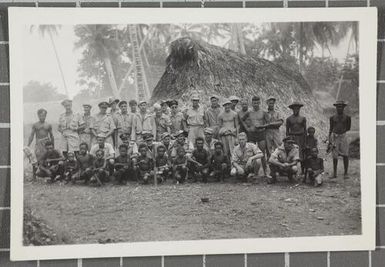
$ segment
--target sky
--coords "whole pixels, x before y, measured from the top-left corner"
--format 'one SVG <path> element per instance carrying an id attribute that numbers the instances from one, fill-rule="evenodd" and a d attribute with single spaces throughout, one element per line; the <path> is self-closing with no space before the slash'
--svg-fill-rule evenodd
<path id="1" fill-rule="evenodd" d="M 26 27 L 24 32 L 23 83 L 27 84 L 31 79 L 43 83 L 50 83 L 58 88 L 58 92 L 65 94 L 64 87 L 53 48 L 50 39 L 47 35 L 43 37 L 36 31 L 31 32 L 29 27 Z M 53 38 L 56 45 L 59 58 L 60 59 L 64 75 L 71 99 L 81 90 L 75 82 L 80 78 L 77 71 L 78 65 L 78 61 L 81 57 L 82 49 L 74 49 L 74 44 L 77 39 L 74 33 L 74 25 L 62 25 L 58 34 Z M 337 58 L 340 62 L 344 61 L 347 50 L 348 40 L 344 40 L 338 47 L 333 47 L 331 50 L 334 58 Z M 321 55 L 320 50 L 315 49 L 315 55 Z"/>

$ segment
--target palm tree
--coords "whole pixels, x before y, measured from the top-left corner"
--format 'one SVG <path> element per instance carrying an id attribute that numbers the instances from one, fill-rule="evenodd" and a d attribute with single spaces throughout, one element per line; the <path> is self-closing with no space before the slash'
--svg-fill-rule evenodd
<path id="1" fill-rule="evenodd" d="M 69 98 L 69 94 L 68 89 L 65 78 L 61 63 L 54 40 L 53 35 L 57 36 L 58 35 L 58 31 L 61 27 L 58 25 L 38 25 L 38 31 L 40 35 L 44 38 L 46 34 L 47 34 L 49 38 L 55 54 L 56 60 L 62 80 L 66 96 Z M 30 30 L 33 31 L 35 28 L 35 26 L 31 26 Z"/>
<path id="2" fill-rule="evenodd" d="M 116 37 L 116 33 L 113 27 L 109 25 L 79 25 L 75 27 L 75 34 L 82 37 L 75 43 L 75 48 L 80 48 L 82 47 L 86 50 L 82 53 L 85 53 L 89 56 L 97 58 L 103 62 L 103 66 L 107 74 L 109 83 L 113 94 L 115 98 L 119 98 L 119 92 L 116 81 L 111 61 L 111 56 L 119 53 L 118 44 Z"/>

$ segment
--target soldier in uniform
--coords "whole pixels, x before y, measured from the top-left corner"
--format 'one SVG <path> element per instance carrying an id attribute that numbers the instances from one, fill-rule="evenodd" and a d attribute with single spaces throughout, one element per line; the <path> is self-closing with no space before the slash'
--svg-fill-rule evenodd
<path id="1" fill-rule="evenodd" d="M 290 181 L 295 180 L 296 175 L 298 171 L 298 167 L 297 166 L 300 160 L 299 155 L 299 147 L 295 144 L 295 140 L 291 135 L 283 139 L 283 144 L 279 147 L 272 153 L 270 157 L 269 162 L 271 173 L 271 178 L 269 177 L 268 183 L 272 184 L 277 181 L 277 172 L 281 175 L 286 175 Z"/>
<path id="2" fill-rule="evenodd" d="M 351 127 L 351 117 L 345 114 L 344 115 L 344 110 L 347 105 L 344 101 L 338 100 L 334 105 L 336 108 L 336 114 L 330 117 L 329 141 L 332 145 L 333 167 L 333 175 L 331 178 L 337 178 L 337 173 L 338 157 L 342 155 L 344 167 L 344 179 L 348 178 L 348 170 L 349 160 L 348 156 L 349 152 L 349 145 L 347 137 L 346 132 L 350 131 Z"/>
<path id="3" fill-rule="evenodd" d="M 218 140 L 213 138 L 213 134 L 214 132 L 212 128 L 205 128 L 204 131 L 205 136 L 204 141 L 204 148 L 208 151 L 209 151 L 211 155 L 213 154 L 215 147 L 215 143 L 219 141 Z M 223 144 L 222 145 L 223 147 Z"/>
<path id="4" fill-rule="evenodd" d="M 132 113 L 129 113 L 127 107 L 127 102 L 125 101 L 120 101 L 119 104 L 120 112 L 116 113 L 115 117 L 117 122 L 116 136 L 115 140 L 117 140 L 117 147 L 121 147 L 119 146 L 123 143 L 122 140 L 118 137 L 122 134 L 126 134 L 130 137 L 132 133 L 132 126 L 134 122 L 136 115 Z"/>
<path id="5" fill-rule="evenodd" d="M 267 122 L 266 131 L 266 141 L 268 157 L 269 157 L 272 152 L 278 147 L 282 144 L 281 140 L 279 128 L 283 124 L 283 120 L 275 110 L 275 106 L 276 98 L 275 98 L 271 96 L 267 99 L 268 110 L 266 113 L 266 124 Z"/>
<path id="6" fill-rule="evenodd" d="M 182 130 L 181 130 L 175 134 L 176 139 L 173 144 L 173 148 L 171 153 L 171 157 L 174 158 L 177 156 L 177 151 L 178 147 L 183 147 L 187 157 L 189 157 L 191 154 L 194 148 L 194 145 L 187 139 L 186 138 L 186 133 Z"/>
<path id="7" fill-rule="evenodd" d="M 79 131 L 80 142 L 82 143 L 86 143 L 88 147 L 89 148 L 90 148 L 92 144 L 92 140 L 94 137 L 90 128 L 91 123 L 94 118 L 91 115 L 91 110 L 92 106 L 89 104 L 83 104 L 83 108 L 84 112 L 82 117 L 84 122 L 85 122 L 85 127 Z"/>
<path id="8" fill-rule="evenodd" d="M 171 122 L 169 116 L 164 113 L 163 112 L 162 107 L 158 104 L 154 104 L 154 110 L 155 114 L 154 118 L 156 127 L 156 133 L 155 140 L 160 142 L 162 134 L 166 132 L 170 133 L 171 129 L 170 131 Z"/>
<path id="9" fill-rule="evenodd" d="M 79 149 L 80 139 L 79 135 L 79 131 L 85 128 L 85 123 L 81 115 L 77 114 L 72 111 L 72 101 L 67 99 L 68 100 L 63 100 L 61 104 L 65 107 L 65 113 L 60 114 L 59 121 L 58 130 L 61 134 L 61 136 L 58 147 L 59 151 L 66 157 L 68 151 L 76 152 L 77 153 Z"/>
<path id="10" fill-rule="evenodd" d="M 219 97 L 215 95 L 214 95 L 210 97 L 211 105 L 205 112 L 205 119 L 206 127 L 213 129 L 213 132 L 214 138 L 218 138 L 219 124 L 218 117 L 222 110 L 218 102 L 219 102 Z"/>
<path id="11" fill-rule="evenodd" d="M 149 113 L 147 110 L 147 102 L 143 100 L 139 102 L 139 106 L 138 121 L 137 129 L 136 130 L 137 136 L 135 140 L 139 143 L 143 140 L 143 133 L 147 132 L 151 132 L 153 136 L 156 136 L 156 126 L 154 116 L 154 114 Z"/>
<path id="12" fill-rule="evenodd" d="M 238 145 L 234 149 L 232 155 L 231 161 L 232 165 L 231 172 L 231 176 L 235 176 L 239 179 L 242 179 L 243 181 L 247 181 L 247 179 L 250 179 L 256 175 L 258 175 L 261 164 L 261 158 L 263 158 L 263 154 L 257 145 L 253 143 L 247 141 L 247 135 L 243 132 L 238 134 Z"/>
<path id="13" fill-rule="evenodd" d="M 305 141 L 307 130 L 307 125 L 306 127 L 307 122 L 305 117 L 300 115 L 300 108 L 304 105 L 298 102 L 295 102 L 288 106 L 293 112 L 293 114 L 286 119 L 286 136 L 292 136 L 294 141 L 298 145 L 299 149 L 299 156 L 301 164 L 302 173 L 304 173 L 304 166 L 303 161 L 304 159 L 303 154 L 305 146 Z"/>
<path id="14" fill-rule="evenodd" d="M 184 118 L 183 114 L 178 108 L 178 101 L 176 100 L 172 100 L 169 102 L 170 110 L 171 110 L 170 115 L 171 126 L 170 127 L 171 132 L 169 132 L 173 135 L 179 131 L 182 130 L 184 130 L 183 123 Z"/>
<path id="15" fill-rule="evenodd" d="M 102 135 L 105 137 L 105 142 L 110 144 L 112 145 L 114 144 L 113 139 L 113 135 L 116 128 L 115 123 L 112 117 L 108 114 L 107 113 L 108 103 L 104 101 L 98 104 L 99 108 L 99 113 L 95 115 L 93 120 L 91 121 L 90 128 L 92 132 L 95 137 Z M 96 139 L 92 142 L 95 143 Z"/>
<path id="16" fill-rule="evenodd" d="M 188 141 L 194 144 L 197 137 L 204 137 L 204 130 L 203 132 L 205 122 L 204 121 L 204 109 L 199 104 L 199 97 L 195 95 L 195 96 L 192 97 L 192 107 L 186 110 L 184 116 L 185 126 L 186 124 L 185 129 L 188 129 Z"/>

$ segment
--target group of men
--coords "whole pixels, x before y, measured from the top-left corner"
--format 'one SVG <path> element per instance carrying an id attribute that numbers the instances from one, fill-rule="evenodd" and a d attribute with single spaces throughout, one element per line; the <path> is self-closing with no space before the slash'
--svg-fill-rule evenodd
<path id="1" fill-rule="evenodd" d="M 47 111 L 43 109 L 38 110 L 39 121 L 34 124 L 28 142 L 28 148 L 35 138 L 35 153 L 38 163 L 33 165 L 36 176 L 50 177 L 52 181 L 63 179 L 74 182 L 82 179 L 87 183 L 91 181 L 101 184 L 112 179 L 124 184 L 129 180 L 139 180 L 145 183 L 152 181 L 161 182 L 167 179 L 173 179 L 180 184 L 188 179 L 207 181 L 211 177 L 222 181 L 229 175 L 235 176 L 243 180 L 254 180 L 258 175 L 261 166 L 268 183 L 276 183 L 278 175 L 287 176 L 289 180 L 294 180 L 301 173 L 304 183 L 308 179 L 316 185 L 321 185 L 324 168 L 322 159 L 318 157 L 318 145 L 314 127 L 307 127 L 306 118 L 299 113 L 303 104 L 295 102 L 288 106 L 294 113 L 284 120 L 275 109 L 276 98 L 270 97 L 266 98 L 267 110 L 261 109 L 261 97 L 252 96 L 251 101 L 232 96 L 219 103 L 219 97 L 215 95 L 210 97 L 210 105 L 206 107 L 201 105 L 199 96 L 193 95 L 191 106 L 182 111 L 177 100 L 169 100 L 154 104 L 151 109 L 145 101 L 109 99 L 98 104 L 99 112 L 91 116 L 92 105 L 83 103 L 83 114 L 73 113 L 71 100 L 62 101 L 65 112 L 60 115 L 58 122 L 59 140 L 55 140 L 51 124 L 46 122 Z M 348 142 L 346 134 L 351 128 L 351 118 L 343 112 L 347 104 L 343 101 L 338 101 L 334 104 L 337 113 L 330 118 L 329 141 L 333 157 L 333 178 L 337 177 L 338 156 L 342 156 L 344 165 L 344 177 L 348 178 Z M 280 127 L 286 122 L 286 136 L 281 140 Z"/>

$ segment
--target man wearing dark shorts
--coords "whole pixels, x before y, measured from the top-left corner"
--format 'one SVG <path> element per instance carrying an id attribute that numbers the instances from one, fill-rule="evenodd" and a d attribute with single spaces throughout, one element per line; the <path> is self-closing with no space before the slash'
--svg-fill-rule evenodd
<path id="1" fill-rule="evenodd" d="M 306 118 L 305 117 L 300 115 L 300 109 L 304 105 L 298 102 L 294 102 L 288 107 L 293 110 L 293 114 L 286 119 L 286 136 L 291 136 L 299 148 L 299 158 L 300 158 L 302 174 L 304 174 L 304 164 L 303 162 L 304 158 L 303 154 L 305 146 L 305 141 L 307 130 L 306 122 Z"/>
<path id="2" fill-rule="evenodd" d="M 267 176 L 267 167 L 266 158 L 267 154 L 266 137 L 266 130 L 265 128 L 267 124 L 267 113 L 260 108 L 261 100 L 259 96 L 252 96 L 252 109 L 245 114 L 243 118 L 244 123 L 248 139 L 248 142 L 256 143 L 264 155 L 261 159 L 262 167 L 263 167 L 264 175 Z"/>
<path id="3" fill-rule="evenodd" d="M 348 178 L 348 174 L 349 157 L 348 159 L 349 146 L 346 134 L 346 132 L 350 131 L 351 127 L 351 117 L 345 114 L 344 113 L 344 108 L 348 105 L 343 101 L 337 101 L 334 105 L 336 108 L 336 112 L 337 114 L 330 117 L 329 141 L 332 145 L 333 167 L 333 176 L 330 178 L 336 178 L 337 174 L 338 156 L 342 156 L 343 160 L 344 168 L 344 179 Z"/>

